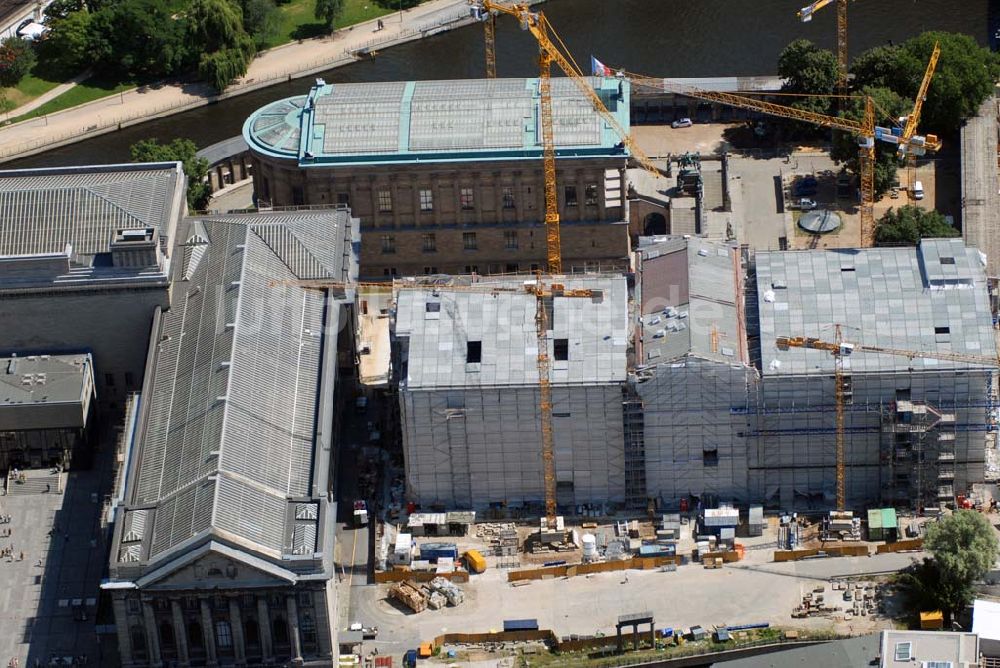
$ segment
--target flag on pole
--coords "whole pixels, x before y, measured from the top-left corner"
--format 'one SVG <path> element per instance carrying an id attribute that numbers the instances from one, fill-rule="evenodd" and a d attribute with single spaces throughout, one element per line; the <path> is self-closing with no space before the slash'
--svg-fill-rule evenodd
<path id="1" fill-rule="evenodd" d="M 612 69 L 604 64 L 593 56 L 591 56 L 592 74 L 593 76 L 604 77 L 608 77 L 613 76 Z"/>

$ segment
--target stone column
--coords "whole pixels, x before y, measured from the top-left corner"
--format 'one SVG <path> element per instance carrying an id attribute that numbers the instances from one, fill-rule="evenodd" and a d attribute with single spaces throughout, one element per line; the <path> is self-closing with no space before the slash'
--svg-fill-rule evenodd
<path id="1" fill-rule="evenodd" d="M 158 630 L 156 624 L 154 610 L 150 601 L 142 601 L 143 614 L 147 640 L 148 653 L 151 667 L 156 668 L 162 666 L 160 647 L 159 643 Z"/>
<path id="2" fill-rule="evenodd" d="M 207 598 L 200 598 L 201 619 L 206 653 L 206 662 L 208 666 L 216 666 L 218 665 L 215 641 L 215 629 Z"/>
<path id="3" fill-rule="evenodd" d="M 235 659 L 235 666 L 246 666 L 246 651 L 243 622 L 238 600 L 234 597 L 230 597 L 228 602 L 229 604 L 230 622 L 232 634 Z"/>
<path id="4" fill-rule="evenodd" d="M 401 200 L 399 196 L 399 191 L 396 180 L 395 178 L 392 178 L 390 187 L 392 207 L 392 227 L 397 229 L 400 225 L 400 216 Z M 414 215 L 414 224 L 416 225 L 419 221 L 418 217 Z"/>
<path id="5" fill-rule="evenodd" d="M 127 612 L 126 602 L 121 593 L 117 593 L 113 600 L 113 608 L 118 640 L 119 652 L 122 665 L 126 667 L 131 666 L 134 660 L 131 639 L 131 625 L 130 625 Z"/>
<path id="6" fill-rule="evenodd" d="M 273 649 L 271 631 L 271 623 L 268 605 L 266 596 L 259 596 L 257 600 L 258 621 L 263 661 L 265 663 L 269 663 L 273 662 Z"/>
<path id="7" fill-rule="evenodd" d="M 179 601 L 175 599 L 171 599 L 171 605 L 172 617 L 180 667 L 188 667 L 190 661 L 186 626 Z"/>
<path id="8" fill-rule="evenodd" d="M 291 658 L 293 665 L 297 666 L 302 665 L 302 656 L 299 627 L 297 604 L 294 594 L 286 597 L 290 641 L 291 647 Z"/>

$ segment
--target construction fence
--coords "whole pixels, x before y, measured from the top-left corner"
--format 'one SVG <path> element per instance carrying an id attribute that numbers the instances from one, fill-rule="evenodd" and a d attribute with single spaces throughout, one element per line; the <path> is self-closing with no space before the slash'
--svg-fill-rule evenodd
<path id="1" fill-rule="evenodd" d="M 388 571 L 376 571 L 374 575 L 374 581 L 379 584 L 388 583 L 395 583 L 408 580 L 422 583 L 427 582 L 439 577 L 443 578 L 455 583 L 468 583 L 470 574 L 466 571 L 455 571 L 442 573 L 438 573 L 433 571 L 416 571 L 397 569 Z"/>
<path id="2" fill-rule="evenodd" d="M 667 565 L 681 565 L 686 561 L 682 555 L 674 556 L 648 557 L 639 557 L 623 560 L 583 564 L 571 564 L 508 572 L 508 581 L 512 582 L 543 579 L 549 577 L 571 577 L 590 574 L 634 569 L 639 570 L 647 570 L 661 567 Z"/>
<path id="3" fill-rule="evenodd" d="M 881 544 L 877 546 L 876 550 L 878 554 L 897 552 L 922 550 L 923 543 L 923 539 L 917 538 L 918 539 L 905 540 L 889 543 Z"/>
<path id="4" fill-rule="evenodd" d="M 780 562 L 793 561 L 823 555 L 834 557 L 841 556 L 869 556 L 869 549 L 868 545 L 850 545 L 848 546 L 833 546 L 820 549 L 819 548 L 792 550 L 776 550 L 774 553 L 774 562 Z"/>

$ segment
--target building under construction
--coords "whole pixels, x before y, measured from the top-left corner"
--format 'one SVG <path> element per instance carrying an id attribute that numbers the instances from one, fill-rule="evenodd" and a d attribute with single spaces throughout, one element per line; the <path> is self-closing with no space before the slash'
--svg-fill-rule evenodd
<path id="1" fill-rule="evenodd" d="M 513 506 L 538 504 L 544 497 L 535 295 L 520 280 L 477 283 L 465 290 L 399 288 L 393 334 L 408 495 L 416 503 L 469 507 L 501 502 Z M 591 277 L 567 279 L 565 289 L 591 290 L 590 297 L 558 296 L 545 299 L 551 369 L 555 468 L 560 505 L 625 501 L 623 391 L 626 381 L 628 337 L 628 290 L 624 277 Z"/>
<path id="2" fill-rule="evenodd" d="M 921 247 L 746 253 L 732 243 L 666 237 L 644 240 L 637 252 L 635 291 L 630 300 L 624 278 L 575 278 L 566 283 L 599 288 L 600 299 L 556 298 L 550 306 L 555 454 L 560 505 L 614 501 L 641 508 L 654 498 L 667 507 L 685 498 L 759 502 L 782 509 L 829 508 L 836 502 L 838 418 L 836 383 L 838 357 L 826 349 L 778 348 L 778 337 L 805 337 L 831 344 L 839 351 L 846 496 L 851 508 L 873 503 L 934 505 L 949 500 L 983 479 L 986 439 L 994 428 L 993 363 L 997 351 L 981 254 L 956 239 L 923 241 Z M 482 292 L 472 291 L 398 289 L 393 353 L 410 498 L 423 504 L 540 503 L 543 492 L 534 294 Z"/>

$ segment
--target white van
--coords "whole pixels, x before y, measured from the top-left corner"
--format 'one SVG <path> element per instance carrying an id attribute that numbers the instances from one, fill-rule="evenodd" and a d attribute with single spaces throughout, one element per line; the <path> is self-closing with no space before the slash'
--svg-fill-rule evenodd
<path id="1" fill-rule="evenodd" d="M 924 197 L 924 191 L 923 186 L 921 181 L 918 180 L 914 182 L 912 190 L 913 197 L 917 200 L 922 200 Z"/>

